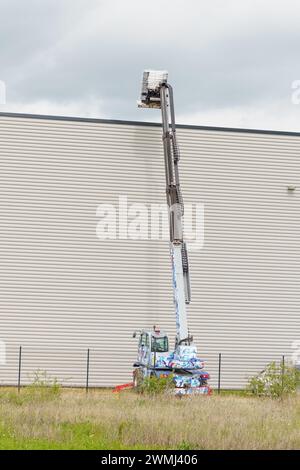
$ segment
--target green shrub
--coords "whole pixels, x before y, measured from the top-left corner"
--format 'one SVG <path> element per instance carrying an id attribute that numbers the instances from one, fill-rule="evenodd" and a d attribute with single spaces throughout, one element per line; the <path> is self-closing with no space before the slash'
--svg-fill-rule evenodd
<path id="1" fill-rule="evenodd" d="M 294 366 L 287 364 L 277 364 L 274 361 L 267 366 L 265 370 L 250 379 L 247 388 L 248 391 L 257 396 L 262 396 L 276 398 L 295 393 L 299 384 L 300 373 Z"/>
<path id="2" fill-rule="evenodd" d="M 138 389 L 139 392 L 151 395 L 161 394 L 166 392 L 172 390 L 175 386 L 173 379 L 173 374 L 171 374 L 166 377 L 159 377 L 153 376 L 145 378 L 139 386 Z"/>
<path id="3" fill-rule="evenodd" d="M 34 396 L 32 397 L 49 398 L 59 396 L 61 392 L 61 386 L 58 382 L 56 378 L 49 377 L 46 371 L 42 371 L 38 370 L 38 371 L 34 372 L 34 376 L 33 381 L 27 388 L 27 394 Z"/>
<path id="4" fill-rule="evenodd" d="M 61 392 L 61 386 L 58 382 L 56 378 L 52 378 L 48 375 L 46 371 L 37 370 L 34 374 L 32 383 L 28 386 L 23 389 L 21 394 L 23 395 L 25 400 L 40 400 L 38 401 L 50 400 L 60 396 Z"/>
<path id="5" fill-rule="evenodd" d="M 46 401 L 54 399 L 60 396 L 62 389 L 56 378 L 50 378 L 47 373 L 48 372 L 38 370 L 34 374 L 33 380 L 31 384 L 27 386 L 22 387 L 20 393 L 14 388 L 7 390 L 3 391 L 0 395 L 0 403 L 9 403 L 17 405 L 22 405 L 26 403 L 42 401 Z"/>

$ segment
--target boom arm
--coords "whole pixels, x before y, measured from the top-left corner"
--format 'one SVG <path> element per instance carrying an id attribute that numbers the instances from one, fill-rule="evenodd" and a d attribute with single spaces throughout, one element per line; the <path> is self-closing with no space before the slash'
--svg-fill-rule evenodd
<path id="1" fill-rule="evenodd" d="M 142 93 L 140 107 L 150 107 L 161 108 L 163 136 L 162 136 L 164 152 L 167 202 L 169 209 L 170 249 L 173 278 L 174 301 L 176 314 L 176 345 L 185 344 L 190 344 L 192 339 L 189 335 L 187 322 L 186 305 L 190 303 L 191 297 L 188 258 L 186 246 L 183 237 L 183 220 L 184 206 L 180 186 L 178 164 L 180 157 L 176 136 L 175 113 L 172 87 L 167 82 L 167 72 L 161 72 L 145 71 L 143 78 Z"/>

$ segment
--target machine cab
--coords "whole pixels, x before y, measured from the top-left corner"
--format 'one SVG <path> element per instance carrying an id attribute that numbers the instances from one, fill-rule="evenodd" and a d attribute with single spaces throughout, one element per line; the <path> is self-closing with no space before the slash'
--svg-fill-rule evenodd
<path id="1" fill-rule="evenodd" d="M 139 334 L 138 357 L 138 362 L 146 366 L 155 366 L 157 360 L 161 355 L 165 355 L 169 350 L 169 344 L 168 337 L 160 330 L 156 328 L 151 331 L 142 330 Z"/>

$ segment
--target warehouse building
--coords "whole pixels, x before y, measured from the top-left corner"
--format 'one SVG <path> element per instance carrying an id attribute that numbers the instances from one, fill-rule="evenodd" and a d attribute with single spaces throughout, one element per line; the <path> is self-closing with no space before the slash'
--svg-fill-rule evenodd
<path id="1" fill-rule="evenodd" d="M 90 386 L 110 386 L 130 381 L 137 345 L 131 334 L 136 329 L 158 325 L 175 337 L 175 325 L 168 244 L 166 240 L 120 234 L 120 204 L 152 206 L 165 203 L 165 176 L 160 124 L 0 113 L 0 385 L 30 384 L 36 371 L 45 371 L 65 385 L 85 386 L 88 364 Z M 276 132 L 178 125 L 178 138 L 181 150 L 181 180 L 185 206 L 198 204 L 201 209 L 200 247 L 190 251 L 192 302 L 188 310 L 190 330 L 212 377 L 212 385 L 216 386 L 218 380 L 219 354 L 222 353 L 221 386 L 228 388 L 242 388 L 252 374 L 261 371 L 271 360 L 296 359 L 300 346 L 300 162 L 300 133 Z M 106 239 L 99 237 L 99 224 L 104 208 L 115 207 L 116 229 L 111 225 Z"/>

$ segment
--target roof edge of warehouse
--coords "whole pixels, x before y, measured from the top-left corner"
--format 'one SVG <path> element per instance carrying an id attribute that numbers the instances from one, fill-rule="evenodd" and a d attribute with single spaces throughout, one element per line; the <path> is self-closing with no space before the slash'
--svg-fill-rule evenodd
<path id="1" fill-rule="evenodd" d="M 51 120 L 70 121 L 113 124 L 120 125 L 133 125 L 161 127 L 161 123 L 157 122 L 139 121 L 112 119 L 82 117 L 67 116 L 46 115 L 26 113 L 4 112 L 0 112 L 0 117 L 25 118 Z M 226 132 L 247 133 L 260 134 L 279 135 L 296 136 L 300 136 L 300 131 L 290 131 L 270 130 L 246 128 L 227 127 L 215 126 L 200 125 L 184 124 L 176 124 L 176 128 L 193 129 Z"/>

